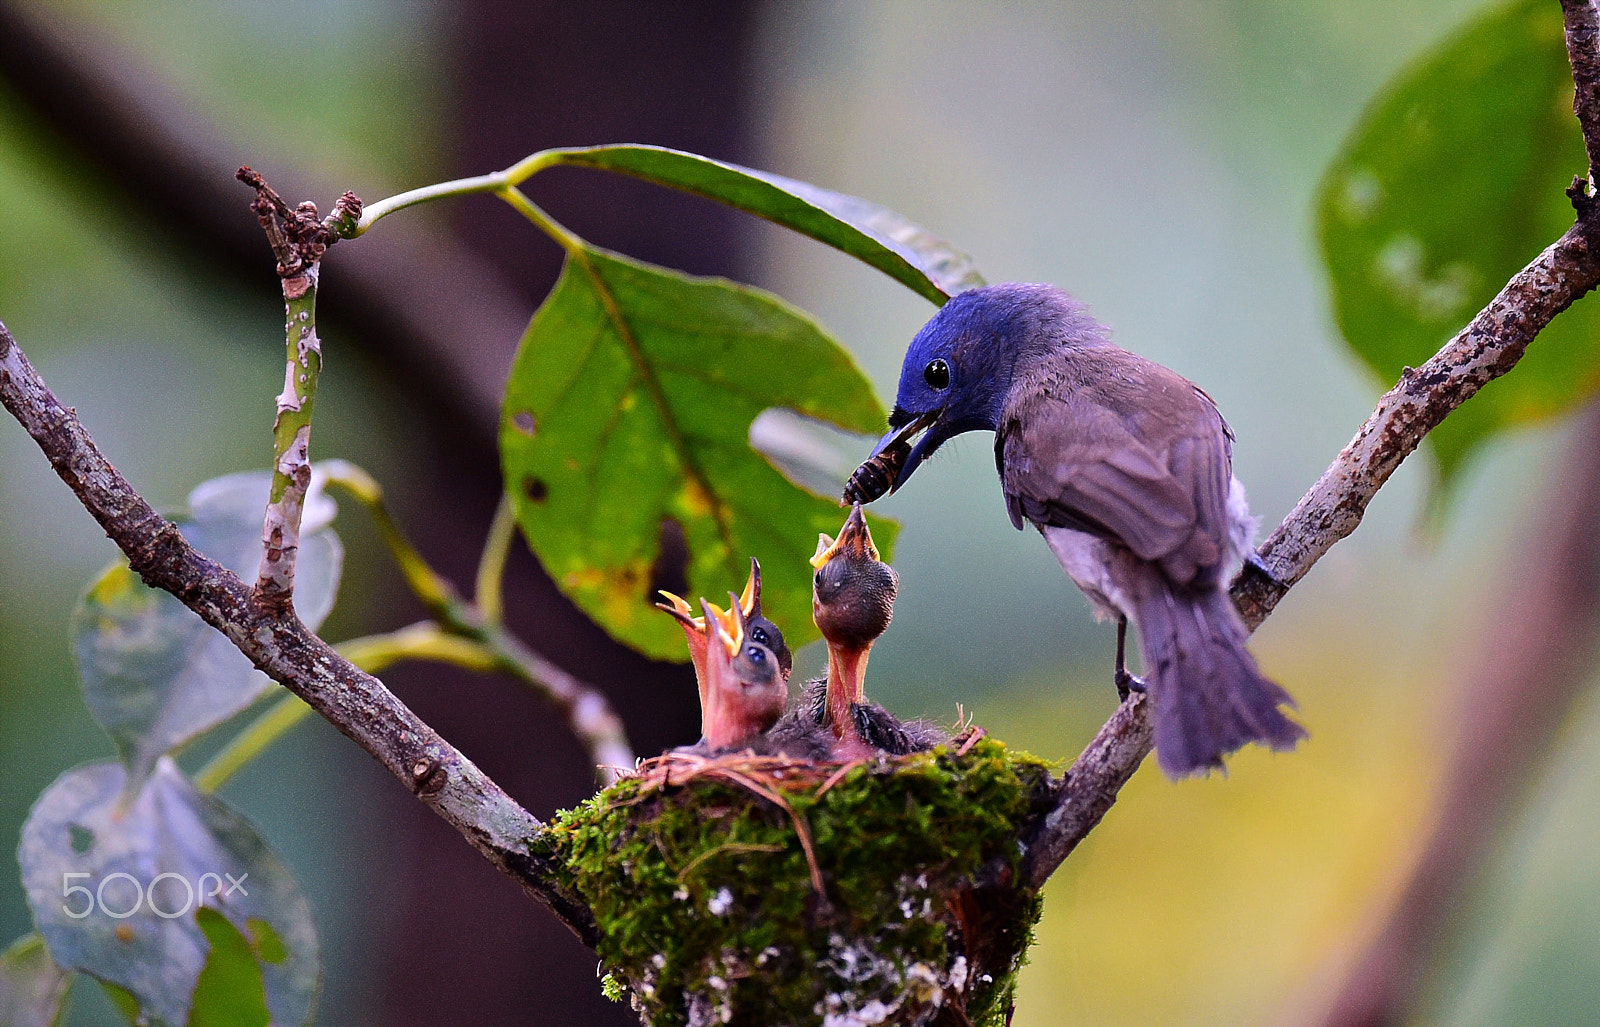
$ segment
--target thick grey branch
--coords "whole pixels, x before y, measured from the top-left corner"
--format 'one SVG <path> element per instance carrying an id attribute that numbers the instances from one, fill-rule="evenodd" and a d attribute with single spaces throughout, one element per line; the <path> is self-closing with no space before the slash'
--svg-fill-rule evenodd
<path id="1" fill-rule="evenodd" d="M 1565 28 L 1565 40 L 1575 85 L 1574 109 L 1584 137 L 1589 164 L 1589 176 L 1591 181 L 1600 167 L 1600 17 L 1597 13 L 1594 0 L 1562 0 Z"/>
<path id="2" fill-rule="evenodd" d="M 1534 337 L 1558 314 L 1600 283 L 1600 263 L 1591 244 L 1600 239 L 1593 219 L 1585 217 L 1508 282 L 1498 295 L 1458 334 L 1420 368 L 1406 370 L 1340 454 L 1258 551 L 1269 576 L 1252 567 L 1234 585 L 1234 597 L 1249 625 L 1258 626 L 1282 596 L 1334 545 L 1356 529 L 1370 500 L 1404 460 L 1449 413 L 1517 363 Z"/>
<path id="3" fill-rule="evenodd" d="M 1584 209 L 1576 225 L 1515 276 L 1473 320 L 1420 368 L 1406 370 L 1354 437 L 1258 551 L 1262 566 L 1248 565 L 1233 585 L 1232 596 L 1250 628 L 1258 627 L 1285 594 L 1333 545 L 1356 529 L 1371 498 L 1431 430 L 1484 385 L 1513 368 L 1535 336 L 1550 320 L 1600 283 L 1600 220 L 1593 204 L 1580 204 Z M 1150 731 L 1143 703 L 1127 703 L 1115 713 L 1074 765 L 1054 811 L 1033 844 L 1024 869 L 1036 883 L 1042 883 L 1113 804 L 1117 793 L 1150 750 Z"/>
<path id="4" fill-rule="evenodd" d="M 74 413 L 62 406 L 0 323 L 0 401 L 31 435 L 59 474 L 148 585 L 168 591 L 233 641 L 257 667 L 295 693 L 376 759 L 463 836 L 494 865 L 512 877 L 591 946 L 599 939 L 588 906 L 556 884 L 552 866 L 534 848 L 545 827 L 404 705 L 377 679 L 357 669 L 307 628 L 288 609 L 261 600 L 238 577 L 192 548 L 174 525 L 157 514 L 105 458 Z"/>

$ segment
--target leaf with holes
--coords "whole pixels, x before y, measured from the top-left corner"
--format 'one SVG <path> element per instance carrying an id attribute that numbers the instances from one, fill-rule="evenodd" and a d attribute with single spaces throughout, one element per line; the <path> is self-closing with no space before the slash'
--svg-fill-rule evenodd
<path id="1" fill-rule="evenodd" d="M 939 305 L 956 292 L 985 284 L 969 257 L 955 246 L 895 212 L 850 195 L 834 192 L 811 184 L 682 151 L 647 145 L 607 145 L 548 151 L 561 164 L 610 170 L 695 194 L 744 210 L 809 236 L 857 258 Z"/>
<path id="2" fill-rule="evenodd" d="M 505 477 L 528 543 L 559 587 L 615 637 L 656 659 L 686 659 L 682 633 L 674 621 L 653 609 L 651 589 L 666 524 L 677 524 L 687 547 L 687 595 L 721 601 L 745 582 L 751 555 L 762 561 L 765 611 L 797 646 L 817 636 L 810 615 L 810 558 L 819 532 L 836 533 L 845 516 L 835 500 L 820 498 L 793 485 L 750 445 L 750 427 L 764 409 L 781 408 L 858 433 L 881 432 L 886 414 L 851 357 L 812 320 L 769 293 L 720 279 L 694 278 L 590 248 L 570 255 L 562 276 L 528 327 L 514 362 L 502 416 L 501 451 Z M 873 522 L 880 549 L 892 542 L 892 524 Z"/>
<path id="3" fill-rule="evenodd" d="M 296 882 L 249 822 L 217 798 L 199 792 L 169 758 L 162 758 L 142 787 L 127 789 L 125 768 L 115 761 L 79 767 L 62 774 L 37 800 L 22 830 L 18 854 L 26 897 L 35 922 L 56 963 L 122 989 L 136 1001 L 144 1023 L 186 1025 L 218 935 L 230 954 L 211 971 L 213 981 L 239 973 L 231 938 L 196 917 L 202 905 L 224 916 L 248 946 L 274 1023 L 303 1024 L 309 1020 L 319 977 L 319 951 L 310 909 Z"/>
<path id="4" fill-rule="evenodd" d="M 1330 168 L 1317 199 L 1322 252 L 1330 271 L 1336 319 L 1349 344 L 1387 387 L 1406 366 L 1420 365 L 1492 298 L 1506 281 L 1571 226 L 1574 214 L 1563 190 L 1588 164 L 1572 106 L 1573 86 L 1564 46 L 1561 6 L 1540 0 L 1523 0 L 1481 16 L 1391 83 L 1370 108 Z M 1446 487 L 1472 450 L 1509 426 L 1565 411 L 1600 386 L 1600 305 L 1586 299 L 1544 329 L 1513 373 L 1492 383 L 1429 435 Z"/>
<path id="5" fill-rule="evenodd" d="M 79 606 L 73 624 L 73 645 L 89 710 L 112 737 L 129 768 L 133 786 L 141 782 L 162 754 L 244 709 L 273 685 L 232 643 L 168 593 L 145 586 L 122 560 L 105 571 L 91 586 Z M 272 477 L 266 472 L 244 472 L 207 481 L 190 493 L 188 517 L 177 521 L 186 538 L 201 551 L 248 580 L 253 580 L 260 560 L 262 518 Z M 336 512 L 332 501 L 316 493 L 307 502 L 296 575 L 295 608 L 302 620 L 314 630 L 329 613 L 337 593 L 343 549 L 328 524 Z"/>

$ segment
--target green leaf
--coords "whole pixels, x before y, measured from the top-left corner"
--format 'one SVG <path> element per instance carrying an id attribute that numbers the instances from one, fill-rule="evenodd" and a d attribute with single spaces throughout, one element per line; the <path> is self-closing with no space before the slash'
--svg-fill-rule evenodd
<path id="1" fill-rule="evenodd" d="M 942 304 L 950 295 L 985 284 L 969 256 L 948 242 L 894 212 L 861 199 L 788 178 L 681 151 L 647 145 L 608 145 L 546 151 L 560 163 L 614 171 L 702 196 L 754 214 L 807 235 L 859 259 L 935 303 Z"/>
<path id="2" fill-rule="evenodd" d="M 795 487 L 750 445 L 750 425 L 765 408 L 783 408 L 854 432 L 881 432 L 886 414 L 851 357 L 805 315 L 768 293 L 719 279 L 694 278 L 589 248 L 570 254 L 561 278 L 529 325 L 514 362 L 502 416 L 501 451 L 506 482 L 529 544 L 557 585 L 612 635 L 656 659 L 686 659 L 682 633 L 674 621 L 653 609 L 650 585 L 665 521 L 680 525 L 688 548 L 688 595 L 725 603 L 727 591 L 743 588 L 751 555 L 762 561 L 765 610 L 796 647 L 817 635 L 810 616 L 810 558 L 819 532 L 836 533 L 845 516 L 838 504 Z M 872 522 L 881 549 L 892 543 L 892 524 Z"/>
<path id="3" fill-rule="evenodd" d="M 1572 104 L 1573 87 L 1563 42 L 1562 11 L 1548 0 L 1522 0 L 1489 10 L 1393 81 L 1374 102 L 1333 163 L 1319 191 L 1318 218 L 1323 254 L 1330 271 L 1337 323 L 1355 352 L 1387 385 L 1406 367 L 1420 365 L 1476 314 L 1513 275 L 1570 227 L 1575 217 L 1563 190 L 1588 167 Z M 1593 392 L 1600 379 L 1600 309 L 1589 300 L 1574 307 L 1544 330 L 1513 373 L 1495 382 L 1457 410 L 1430 435 L 1446 487 L 1472 450 L 1508 427 L 1565 411 Z"/>
<path id="4" fill-rule="evenodd" d="M 37 800 L 22 831 L 18 854 L 26 897 L 36 925 L 57 964 L 124 989 L 136 1000 L 141 1015 L 149 1024 L 182 1025 L 189 1023 L 191 1003 L 214 942 L 192 914 L 202 904 L 225 916 L 250 942 L 273 1022 L 288 1025 L 308 1022 L 320 974 L 318 944 L 308 905 L 296 882 L 249 822 L 217 798 L 199 792 L 169 758 L 162 758 L 140 788 L 128 790 L 125 767 L 115 762 L 87 765 L 64 773 Z M 270 925 L 270 938 L 257 925 Z"/>
<path id="5" fill-rule="evenodd" d="M 0 955 L 0 1025 L 7 1027 L 53 1027 L 61 1017 L 72 982 L 72 975 L 55 965 L 39 934 L 29 934 L 19 939 Z"/>
<path id="6" fill-rule="evenodd" d="M 201 908 L 196 911 L 196 921 L 210 944 L 210 950 L 195 987 L 188 1025 L 192 1027 L 266 1027 L 270 1022 L 260 964 L 243 934 L 223 915 L 209 908 Z"/>
<path id="7" fill-rule="evenodd" d="M 101 981 L 101 987 L 108 1000 L 116 1011 L 120 1013 L 128 1024 L 138 1026 L 140 1018 L 140 1007 L 137 999 L 127 990 L 109 982 Z"/>
<path id="8" fill-rule="evenodd" d="M 168 593 L 145 586 L 121 560 L 106 570 L 89 588 L 73 621 L 73 646 L 89 710 L 112 737 L 130 770 L 129 787 L 138 787 L 161 755 L 249 706 L 273 685 L 233 644 Z M 253 580 L 260 560 L 262 519 L 271 478 L 266 472 L 244 472 L 208 481 L 191 492 L 189 517 L 177 521 L 187 540 L 247 580 Z M 307 502 L 296 575 L 295 607 L 302 620 L 314 630 L 333 608 L 342 566 L 342 546 L 328 524 L 335 511 L 332 501 L 318 495 Z"/>

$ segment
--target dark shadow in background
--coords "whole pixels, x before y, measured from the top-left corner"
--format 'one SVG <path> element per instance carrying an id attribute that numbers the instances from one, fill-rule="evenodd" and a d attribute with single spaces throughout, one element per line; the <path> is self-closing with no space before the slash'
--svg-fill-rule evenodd
<path id="1" fill-rule="evenodd" d="M 500 167 L 547 146 L 649 141 L 727 159 L 748 160 L 743 105 L 747 43 L 754 21 L 751 2 L 469 4 L 458 18 L 459 37 L 451 48 L 459 91 L 454 108 L 458 132 L 452 173 L 466 175 Z M 551 918 L 531 910 L 515 885 L 494 871 L 433 815 L 395 790 L 395 815 L 413 822 L 413 880 L 401 943 L 391 951 L 386 1022 L 414 1024 L 635 1024 L 634 1014 L 599 997 L 595 958 Z M 745 262 L 737 214 L 724 207 L 616 176 L 558 168 L 527 183 L 529 196 L 582 237 L 638 258 L 696 273 L 738 275 Z M 414 708 L 541 817 L 593 791 L 583 754 L 534 700 L 466 681 L 414 668 L 395 681 Z M 618 706 L 637 752 L 649 754 L 698 736 L 697 710 L 688 668 L 657 666 L 614 644 L 568 604 L 523 553 L 508 580 L 508 616 L 515 630 L 540 650 L 599 684 Z M 562 254 L 553 243 L 495 199 L 473 197 L 453 207 L 459 234 L 484 252 L 531 307 L 555 284 Z M 452 533 L 462 543 L 448 563 L 459 581 L 468 576 L 496 497 L 498 478 L 488 472 L 469 512 L 473 531 Z"/>
<path id="2" fill-rule="evenodd" d="M 506 4 L 478 0 L 453 11 L 440 46 L 455 76 L 453 174 L 482 174 L 544 147 L 609 142 L 657 143 L 748 162 L 747 56 L 755 18 L 749 0 Z M 399 516 L 437 568 L 467 586 L 499 492 L 492 395 L 508 369 L 518 331 L 559 274 L 560 251 L 499 202 L 475 197 L 452 206 L 457 238 L 433 235 L 401 220 L 330 254 L 320 312 L 326 327 L 365 350 L 394 377 L 435 440 L 417 477 L 429 487 L 392 498 Z M 386 953 L 379 1021 L 412 1025 L 636 1023 L 628 1009 L 602 1000 L 594 974 L 597 958 L 373 764 L 374 786 L 398 846 L 370 857 L 397 932 L 372 941 Z M 270 288 L 271 258 L 231 173 L 241 157 L 214 142 L 153 75 L 34 9 L 0 3 L 0 76 L 51 126 L 67 149 L 147 225 L 174 227 L 165 256 L 202 278 Z M 385 678 L 416 711 L 540 817 L 593 793 L 587 756 L 539 701 L 513 683 L 418 664 L 393 671 Z M 507 571 L 507 614 L 514 631 L 546 655 L 601 687 L 619 708 L 637 752 L 648 754 L 696 738 L 699 723 L 689 668 L 653 663 L 614 643 L 563 598 L 526 552 L 519 549 Z M 528 184 L 530 196 L 582 236 L 635 257 L 697 273 L 736 276 L 749 265 L 739 216 L 718 205 L 612 176 L 557 169 Z M 323 208 L 346 183 L 308 183 L 292 169 L 261 168 L 289 199 L 314 197 Z M 402 595 L 377 631 L 422 613 Z"/>

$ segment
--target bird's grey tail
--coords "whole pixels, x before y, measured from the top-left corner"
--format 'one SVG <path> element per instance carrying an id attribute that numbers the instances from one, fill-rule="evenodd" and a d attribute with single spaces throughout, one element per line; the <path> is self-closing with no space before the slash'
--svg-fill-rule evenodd
<path id="1" fill-rule="evenodd" d="M 1146 682 L 1155 720 L 1154 743 L 1159 763 L 1168 776 L 1175 778 L 1224 767 L 1222 757 L 1253 741 L 1277 750 L 1291 749 L 1308 733 L 1278 708 L 1295 702 L 1283 688 L 1262 675 L 1245 644 L 1247 632 L 1224 588 L 1174 594 L 1172 587 L 1153 566 L 1136 599 Z"/>

